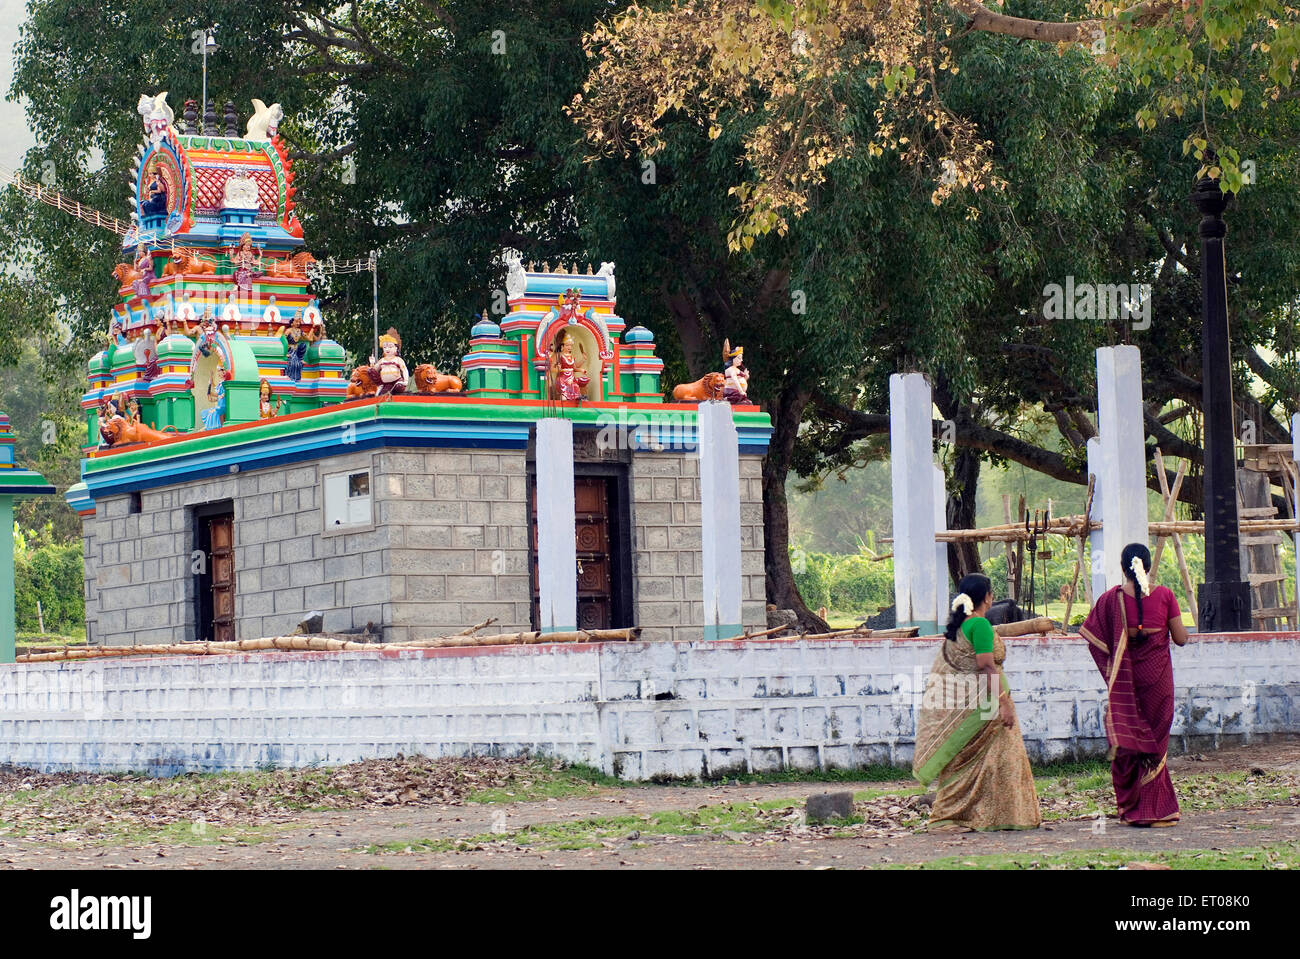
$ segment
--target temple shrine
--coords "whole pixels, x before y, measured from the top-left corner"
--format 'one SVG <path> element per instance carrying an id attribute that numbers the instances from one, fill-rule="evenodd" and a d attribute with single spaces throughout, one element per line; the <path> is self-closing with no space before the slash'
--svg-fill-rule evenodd
<path id="1" fill-rule="evenodd" d="M 473 322 L 459 372 L 406 365 L 398 317 L 372 357 L 349 368 L 345 350 L 332 339 L 312 288 L 313 264 L 297 214 L 292 164 L 275 128 L 284 114 L 258 100 L 242 137 L 231 105 L 219 134 L 211 104 L 201 125 L 192 100 L 178 128 L 163 93 L 139 101 L 146 134 L 133 175 L 132 220 L 114 276 L 119 292 L 104 347 L 89 363 L 82 481 L 65 495 L 84 520 L 88 641 L 114 645 L 282 636 L 317 611 L 327 632 L 365 631 L 386 641 L 423 638 L 490 619 L 506 630 L 640 626 L 647 638 L 717 637 L 765 623 L 760 460 L 771 432 L 769 416 L 747 400 L 742 350 L 726 348 L 727 369 L 676 389 L 665 403 L 653 332 L 617 315 L 615 265 L 527 265 L 507 251 L 505 311 Z M 715 409 L 724 473 L 737 474 L 721 486 L 701 477 L 702 400 Z M 724 522 L 728 584 L 721 590 L 704 567 L 704 526 Z M 701 502 L 705 486 L 736 501 L 719 513 Z M 706 623 L 705 593 L 736 599 Z"/>

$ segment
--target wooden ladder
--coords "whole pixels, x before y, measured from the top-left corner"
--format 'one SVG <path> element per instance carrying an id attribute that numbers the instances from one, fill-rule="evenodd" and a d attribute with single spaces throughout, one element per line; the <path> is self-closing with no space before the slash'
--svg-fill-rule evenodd
<path id="1" fill-rule="evenodd" d="M 1245 576 L 1251 587 L 1252 626 L 1260 630 L 1295 629 L 1297 621 L 1296 604 L 1287 598 L 1285 585 L 1288 575 L 1282 568 L 1279 547 L 1286 542 L 1281 532 L 1242 533 L 1240 541 Z M 1237 480 L 1238 511 L 1240 519 L 1271 519 L 1277 517 L 1277 508 L 1271 501 L 1271 471 L 1243 469 L 1238 471 Z M 1284 460 L 1280 472 L 1289 512 L 1294 512 L 1295 477 L 1293 469 L 1286 469 Z"/>

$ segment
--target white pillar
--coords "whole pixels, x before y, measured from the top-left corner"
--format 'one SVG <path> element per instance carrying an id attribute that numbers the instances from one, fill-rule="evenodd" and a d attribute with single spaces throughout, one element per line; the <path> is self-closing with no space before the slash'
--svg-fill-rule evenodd
<path id="1" fill-rule="evenodd" d="M 536 423 L 536 483 L 538 543 L 539 628 L 544 633 L 575 630 L 577 626 L 577 574 L 573 434 L 572 422 L 566 419 L 542 418 Z"/>
<path id="2" fill-rule="evenodd" d="M 932 424 L 933 407 L 930 387 L 922 374 L 893 374 L 890 379 L 890 436 L 896 619 L 899 626 L 917 625 L 923 634 L 938 632 L 936 551 L 935 546 L 935 484 L 933 479 Z"/>
<path id="3" fill-rule="evenodd" d="M 935 558 L 936 607 L 937 625 L 940 630 L 946 626 L 950 602 L 950 579 L 948 573 L 948 544 L 937 541 L 934 552 Z M 946 479 L 943 469 L 936 465 L 933 469 L 934 473 L 934 510 L 936 531 L 946 531 Z"/>
<path id="4" fill-rule="evenodd" d="M 741 632 L 742 575 L 740 557 L 740 492 L 738 436 L 729 402 L 704 402 L 699 405 L 697 415 L 699 447 L 704 617 L 704 640 L 732 638 Z"/>
<path id="5" fill-rule="evenodd" d="M 1096 477 L 1090 519 L 1103 522 L 1103 529 L 1094 530 L 1089 534 L 1091 590 L 1094 601 L 1107 589 L 1105 562 L 1103 507 L 1102 489 L 1103 485 L 1103 478 L 1106 474 L 1103 449 L 1100 438 L 1095 437 L 1087 441 L 1087 469 L 1090 474 Z"/>
<path id="6" fill-rule="evenodd" d="M 1109 589 L 1123 582 L 1120 560 L 1121 552 L 1128 543 L 1148 543 L 1148 514 L 1145 457 L 1145 429 L 1142 400 L 1140 351 L 1134 346 L 1124 345 L 1097 349 L 1098 421 L 1104 472 L 1098 476 L 1106 531 L 1104 562 L 1105 583 Z"/>

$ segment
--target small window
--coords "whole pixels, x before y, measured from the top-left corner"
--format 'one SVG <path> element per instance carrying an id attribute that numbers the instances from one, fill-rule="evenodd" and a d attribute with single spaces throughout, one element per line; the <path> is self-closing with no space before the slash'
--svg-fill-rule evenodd
<path id="1" fill-rule="evenodd" d="M 372 525 L 370 470 L 365 469 L 346 473 L 327 475 L 324 480 L 324 524 L 326 532 L 337 529 Z"/>
<path id="2" fill-rule="evenodd" d="M 142 511 L 142 497 L 141 493 L 137 491 L 130 494 L 128 506 L 128 512 L 132 514 L 140 514 Z"/>

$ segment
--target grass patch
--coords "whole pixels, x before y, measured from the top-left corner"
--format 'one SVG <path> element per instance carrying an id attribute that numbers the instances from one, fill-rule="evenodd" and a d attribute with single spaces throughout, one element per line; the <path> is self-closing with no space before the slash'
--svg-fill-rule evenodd
<path id="1" fill-rule="evenodd" d="M 1085 850 L 1052 854 L 997 854 L 949 857 L 920 863 L 890 863 L 880 868 L 922 870 L 1013 870 L 1035 869 L 1058 870 L 1095 869 L 1119 869 L 1134 861 L 1154 862 L 1169 865 L 1172 869 L 1225 870 L 1258 869 L 1300 869 L 1300 842 L 1292 841 L 1253 847 L 1220 850 L 1188 849 L 1164 851 L 1112 850 Z"/>
<path id="2" fill-rule="evenodd" d="M 460 839 L 433 839 L 395 842 L 367 846 L 365 851 L 372 854 L 414 852 L 468 851 L 482 848 L 486 845 L 503 842 L 513 845 L 546 850 L 588 848 L 599 848 L 605 843 L 636 836 L 672 835 L 693 836 L 764 832 L 784 821 L 781 812 L 801 804 L 801 800 L 791 798 L 749 803 L 727 803 L 686 811 L 670 810 L 635 816 L 602 817 L 576 821 L 539 823 L 502 833 L 487 833 Z M 862 822 L 860 816 L 836 821 L 830 825 L 846 826 Z"/>
<path id="3" fill-rule="evenodd" d="M 465 798 L 467 802 L 488 804 L 539 801 L 595 795 L 605 788 L 627 787 L 628 783 L 615 777 L 609 776 L 594 767 L 578 764 L 558 768 L 548 765 L 529 763 L 508 785 L 477 790 Z"/>

